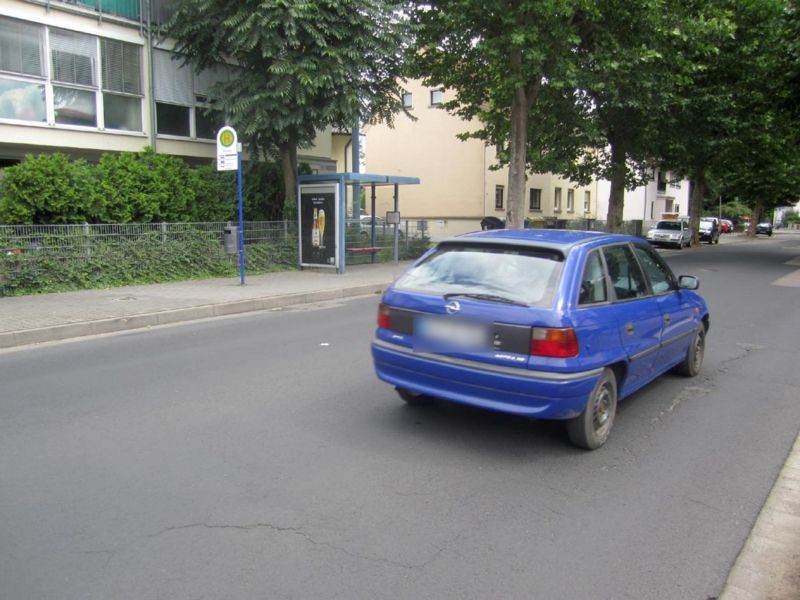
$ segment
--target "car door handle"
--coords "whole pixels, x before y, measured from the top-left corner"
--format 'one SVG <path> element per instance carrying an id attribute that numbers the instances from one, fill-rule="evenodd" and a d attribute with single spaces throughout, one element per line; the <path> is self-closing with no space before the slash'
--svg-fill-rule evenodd
<path id="1" fill-rule="evenodd" d="M 633 335 L 635 331 L 635 330 L 634 326 L 632 322 L 626 323 L 625 330 L 625 331 L 627 335 Z"/>
<path id="2" fill-rule="evenodd" d="M 664 315 L 664 317 L 663 319 L 665 324 L 670 324 L 671 322 L 671 316 L 669 315 Z"/>

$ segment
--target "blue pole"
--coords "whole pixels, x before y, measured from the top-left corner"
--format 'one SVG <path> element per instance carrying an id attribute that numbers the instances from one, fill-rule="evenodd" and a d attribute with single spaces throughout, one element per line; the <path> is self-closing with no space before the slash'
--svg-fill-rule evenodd
<path id="1" fill-rule="evenodd" d="M 245 286 L 245 261 L 244 238 L 243 202 L 242 183 L 242 171 L 241 152 L 237 152 L 237 189 L 238 199 L 239 243 L 239 260 L 241 285 Z"/>

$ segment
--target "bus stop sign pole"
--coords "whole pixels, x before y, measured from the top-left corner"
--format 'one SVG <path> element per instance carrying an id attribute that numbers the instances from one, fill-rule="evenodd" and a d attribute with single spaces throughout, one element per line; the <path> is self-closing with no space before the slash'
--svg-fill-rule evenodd
<path id="1" fill-rule="evenodd" d="M 240 277 L 241 285 L 245 286 L 245 259 L 244 236 L 243 201 L 243 188 L 242 179 L 241 156 L 241 144 L 238 144 L 237 151 L 237 191 L 238 201 L 239 247 L 239 259 Z"/>
<path id="2" fill-rule="evenodd" d="M 243 204 L 241 158 L 242 146 L 238 141 L 237 132 L 231 127 L 225 126 L 220 129 L 217 135 L 217 171 L 237 170 L 238 228 L 238 243 L 239 265 L 241 285 L 245 286 L 245 267 L 244 234 Z"/>

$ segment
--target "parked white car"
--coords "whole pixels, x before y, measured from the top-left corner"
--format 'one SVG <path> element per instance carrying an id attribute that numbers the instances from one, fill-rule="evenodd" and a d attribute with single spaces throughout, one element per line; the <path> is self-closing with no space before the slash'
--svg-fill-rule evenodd
<path id="1" fill-rule="evenodd" d="M 646 235 L 646 239 L 655 245 L 665 245 L 676 246 L 681 249 L 691 244 L 691 233 L 688 222 L 682 218 L 678 220 L 666 220 L 658 221 L 655 227 L 649 230 Z"/>

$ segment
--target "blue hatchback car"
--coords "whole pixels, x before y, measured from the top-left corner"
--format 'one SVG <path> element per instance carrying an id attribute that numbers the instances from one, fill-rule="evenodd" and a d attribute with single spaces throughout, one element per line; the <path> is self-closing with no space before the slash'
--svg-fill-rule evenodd
<path id="1" fill-rule="evenodd" d="M 401 398 L 411 405 L 428 403 L 435 398 L 528 417 L 565 420 L 570 440 L 579 447 L 595 450 L 607 440 L 614 421 L 617 402 L 672 368 L 687 376 L 696 376 L 701 368 L 709 322 L 708 306 L 695 291 L 700 285 L 693 276 L 676 277 L 649 243 L 637 237 L 593 232 L 530 229 L 482 231 L 442 241 L 405 272 L 383 295 L 372 352 L 378 378 L 395 386 Z"/>

